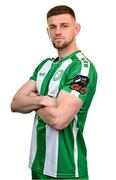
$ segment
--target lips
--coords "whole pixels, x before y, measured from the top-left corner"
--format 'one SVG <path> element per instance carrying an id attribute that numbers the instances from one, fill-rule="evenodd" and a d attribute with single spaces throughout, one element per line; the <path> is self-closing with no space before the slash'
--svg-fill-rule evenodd
<path id="1" fill-rule="evenodd" d="M 65 38 L 55 38 L 55 41 L 59 40 L 63 40 Z"/>

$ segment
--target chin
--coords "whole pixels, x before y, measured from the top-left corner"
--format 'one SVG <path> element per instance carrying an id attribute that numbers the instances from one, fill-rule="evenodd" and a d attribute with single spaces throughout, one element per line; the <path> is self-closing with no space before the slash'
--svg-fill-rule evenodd
<path id="1" fill-rule="evenodd" d="M 65 43 L 61 45 L 59 45 L 55 43 L 53 43 L 54 48 L 59 49 L 59 50 L 62 49 L 66 48 L 68 45 L 69 44 L 65 44 Z"/>

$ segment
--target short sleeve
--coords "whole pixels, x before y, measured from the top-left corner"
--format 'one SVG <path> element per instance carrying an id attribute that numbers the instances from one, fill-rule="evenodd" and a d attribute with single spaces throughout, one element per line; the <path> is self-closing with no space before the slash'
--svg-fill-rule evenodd
<path id="1" fill-rule="evenodd" d="M 32 80 L 36 81 L 37 77 L 37 75 L 39 67 L 37 67 L 34 71 L 31 77 L 30 76 L 30 80 Z"/>
<path id="2" fill-rule="evenodd" d="M 88 95 L 88 94 L 93 87 L 94 90 L 96 86 L 97 76 L 96 71 L 92 63 L 88 60 L 80 60 L 76 63 L 74 63 L 74 64 L 69 71 L 67 75 L 67 76 L 64 87 L 61 89 L 64 90 L 69 93 L 76 96 L 77 97 L 78 97 L 84 102 L 86 99 Z"/>

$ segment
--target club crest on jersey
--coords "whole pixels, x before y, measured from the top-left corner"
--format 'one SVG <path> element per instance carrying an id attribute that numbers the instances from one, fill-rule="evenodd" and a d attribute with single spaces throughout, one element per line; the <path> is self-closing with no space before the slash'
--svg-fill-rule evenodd
<path id="1" fill-rule="evenodd" d="M 63 70 L 61 69 L 57 71 L 53 77 L 53 80 L 56 81 L 62 76 Z"/>
<path id="2" fill-rule="evenodd" d="M 75 90 L 81 93 L 81 94 L 85 94 L 86 92 L 86 87 L 89 81 L 89 78 L 86 76 L 79 75 L 75 77 L 73 83 L 70 84 L 70 88 L 73 90 Z"/>

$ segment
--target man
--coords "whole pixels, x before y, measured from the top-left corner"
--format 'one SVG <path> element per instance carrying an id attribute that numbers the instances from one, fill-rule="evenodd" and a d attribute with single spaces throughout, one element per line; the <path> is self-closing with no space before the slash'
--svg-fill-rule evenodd
<path id="1" fill-rule="evenodd" d="M 47 31 L 53 45 L 57 50 L 58 54 L 58 58 L 48 58 L 41 62 L 35 70 L 29 81 L 20 88 L 14 97 L 11 104 L 11 108 L 13 112 L 28 113 L 34 111 L 36 112 L 33 129 L 32 140 L 29 165 L 32 171 L 32 179 L 79 179 L 81 180 L 88 179 L 88 174 L 86 154 L 86 148 L 83 137 L 83 131 L 87 113 L 96 90 L 97 74 L 94 65 L 84 55 L 78 48 L 76 42 L 76 37 L 80 30 L 80 24 L 76 22 L 74 11 L 70 7 L 62 5 L 63 6 L 57 6 L 49 10 L 47 14 L 47 20 L 48 26 Z"/>

